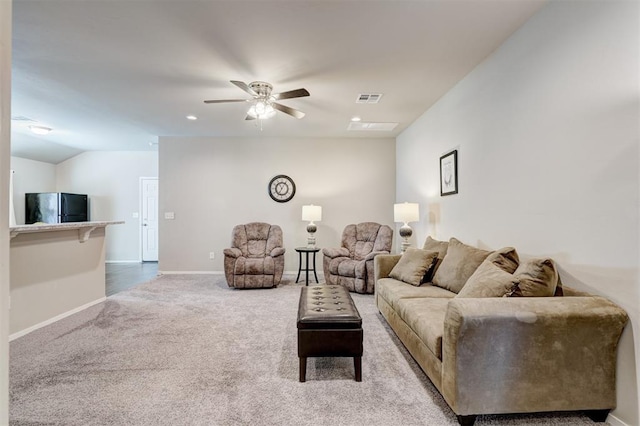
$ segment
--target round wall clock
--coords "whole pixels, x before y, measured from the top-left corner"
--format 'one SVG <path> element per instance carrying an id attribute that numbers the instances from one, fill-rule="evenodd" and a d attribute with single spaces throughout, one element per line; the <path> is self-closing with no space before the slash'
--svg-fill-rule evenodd
<path id="1" fill-rule="evenodd" d="M 268 191 L 270 196 L 274 201 L 283 203 L 291 200 L 295 194 L 296 189 L 294 181 L 289 177 L 285 175 L 277 175 L 270 180 L 268 187 Z"/>

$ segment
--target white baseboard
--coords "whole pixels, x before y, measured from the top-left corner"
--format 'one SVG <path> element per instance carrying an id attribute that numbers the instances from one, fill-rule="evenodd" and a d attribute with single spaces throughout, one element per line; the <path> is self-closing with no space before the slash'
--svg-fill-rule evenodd
<path id="1" fill-rule="evenodd" d="M 187 275 L 192 274 L 219 275 L 223 275 L 225 273 L 222 271 L 158 271 L 158 275 L 178 275 L 183 274 Z M 283 274 L 290 275 L 297 275 L 298 271 L 284 271 Z M 318 273 L 319 280 L 322 280 L 324 278 L 322 273 Z M 313 273 L 310 274 L 310 280 L 313 276 Z M 303 278 L 305 274 L 301 274 L 301 278 Z"/>
<path id="2" fill-rule="evenodd" d="M 298 270 L 292 270 L 290 271 L 284 271 L 284 274 L 289 274 L 296 275 L 298 274 Z M 324 275 L 322 271 L 318 270 L 317 269 L 316 273 L 319 277 Z M 311 277 L 313 275 L 313 271 L 311 271 L 309 273 Z M 303 270 L 301 273 L 301 276 L 305 274 L 305 273 Z"/>
<path id="3" fill-rule="evenodd" d="M 222 275 L 225 273 L 222 271 L 158 271 L 158 275 L 175 275 L 186 274 L 184 275 L 193 274 L 218 275 Z M 299 271 L 284 271 L 283 274 L 290 275 L 297 275 Z M 321 282 L 324 278 L 323 273 L 317 273 L 319 279 Z M 314 279 L 312 271 L 310 274 L 310 280 Z M 303 279 L 305 275 L 301 273 L 300 279 Z"/>
<path id="4" fill-rule="evenodd" d="M 607 423 L 611 426 L 630 426 L 615 416 L 611 414 L 609 414 L 606 420 Z"/>
<path id="5" fill-rule="evenodd" d="M 33 326 L 27 328 L 18 332 L 14 333 L 9 336 L 9 342 L 23 336 L 43 327 L 76 313 L 88 308 L 92 306 L 105 301 L 107 297 L 103 297 L 78 307 L 49 319 Z"/>
<path id="6" fill-rule="evenodd" d="M 105 263 L 109 264 L 122 263 L 143 263 L 139 260 L 106 260 Z"/>

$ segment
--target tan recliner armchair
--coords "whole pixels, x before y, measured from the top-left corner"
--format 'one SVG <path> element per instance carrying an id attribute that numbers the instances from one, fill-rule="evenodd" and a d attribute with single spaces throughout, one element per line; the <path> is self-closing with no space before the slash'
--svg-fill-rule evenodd
<path id="1" fill-rule="evenodd" d="M 240 288 L 268 288 L 277 286 L 281 280 L 284 269 L 284 252 L 282 230 L 278 225 L 272 225 L 265 223 L 255 222 L 242 225 L 238 225 L 233 228 L 232 239 L 232 248 L 224 249 L 224 267 L 226 279 L 229 287 Z"/>
<path id="2" fill-rule="evenodd" d="M 342 285 L 352 292 L 365 293 L 374 293 L 374 269 L 373 260 L 377 254 L 389 254 L 392 246 L 393 231 L 389 226 L 371 222 L 347 225 L 344 229 L 340 248 L 323 248 L 323 267 L 326 283 L 332 285 Z"/>

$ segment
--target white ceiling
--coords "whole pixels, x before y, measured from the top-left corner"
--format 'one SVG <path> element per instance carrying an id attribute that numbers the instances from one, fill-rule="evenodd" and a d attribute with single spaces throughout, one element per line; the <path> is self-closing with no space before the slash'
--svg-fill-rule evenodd
<path id="1" fill-rule="evenodd" d="M 13 0 L 13 35 L 12 116 L 24 116 L 55 130 L 47 136 L 32 136 L 23 122 L 13 121 L 12 137 L 13 155 L 56 163 L 86 150 L 139 150 L 156 149 L 157 136 L 267 137 L 395 137 L 528 20 L 546 0 L 317 1 L 311 0 L 284 1 L 98 0 Z M 280 101 L 307 114 L 301 121 L 279 112 L 275 118 L 264 122 L 262 131 L 244 117 L 248 107 L 246 103 L 204 104 L 205 99 L 248 98 L 246 94 L 228 81 L 270 81 L 276 93 L 306 87 L 311 97 Z M 351 116 L 358 115 L 365 121 L 400 123 L 392 132 L 346 131 Z M 355 104 L 358 93 L 384 93 L 380 104 Z M 188 113 L 200 118 L 196 121 L 185 120 Z"/>

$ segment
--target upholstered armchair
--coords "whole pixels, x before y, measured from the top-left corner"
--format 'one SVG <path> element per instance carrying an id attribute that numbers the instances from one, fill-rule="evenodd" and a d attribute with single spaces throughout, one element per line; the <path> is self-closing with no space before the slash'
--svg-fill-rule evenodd
<path id="1" fill-rule="evenodd" d="M 229 287 L 240 288 L 268 288 L 277 286 L 281 280 L 284 269 L 284 252 L 282 231 L 279 225 L 272 225 L 265 223 L 254 222 L 243 225 L 238 225 L 233 228 L 232 239 L 232 247 L 224 250 L 224 267 L 226 279 Z"/>
<path id="2" fill-rule="evenodd" d="M 323 248 L 323 267 L 326 284 L 345 286 L 351 292 L 374 293 L 374 271 L 373 258 L 379 254 L 389 254 L 392 246 L 393 231 L 389 226 L 371 222 L 347 225 L 344 229 L 340 248 Z"/>

